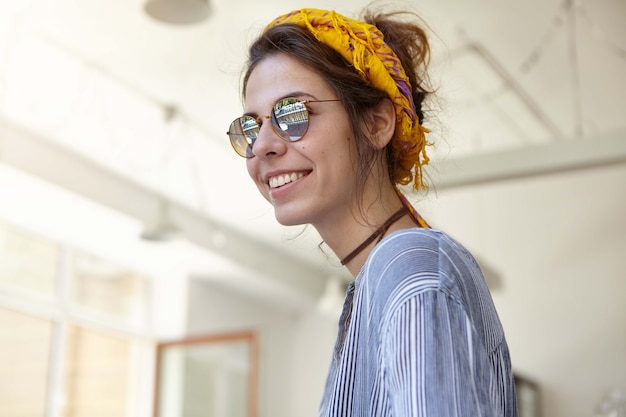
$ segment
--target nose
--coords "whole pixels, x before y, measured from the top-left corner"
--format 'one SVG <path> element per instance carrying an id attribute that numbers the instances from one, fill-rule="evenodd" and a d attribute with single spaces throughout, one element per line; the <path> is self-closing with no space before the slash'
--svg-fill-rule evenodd
<path id="1" fill-rule="evenodd" d="M 265 158 L 283 154 L 287 148 L 287 142 L 278 135 L 273 127 L 269 115 L 262 118 L 263 123 L 261 123 L 258 135 L 252 147 L 252 151 L 255 156 L 261 158 Z"/>

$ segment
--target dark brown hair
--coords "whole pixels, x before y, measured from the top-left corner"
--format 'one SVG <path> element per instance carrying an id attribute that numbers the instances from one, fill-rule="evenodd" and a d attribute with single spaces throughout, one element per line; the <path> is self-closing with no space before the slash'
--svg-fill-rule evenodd
<path id="1" fill-rule="evenodd" d="M 379 152 L 373 145 L 366 130 L 368 113 L 388 97 L 386 93 L 370 86 L 341 55 L 330 47 L 320 42 L 306 29 L 293 24 L 281 24 L 268 29 L 250 46 L 248 62 L 243 81 L 244 98 L 249 77 L 258 64 L 266 58 L 279 53 L 290 57 L 305 65 L 321 76 L 336 94 L 341 101 L 349 117 L 357 148 L 357 196 L 361 195 L 370 172 L 380 156 Z M 427 74 L 430 52 L 427 35 L 421 24 L 402 19 L 410 16 L 415 21 L 420 19 L 411 13 L 398 12 L 392 13 L 366 13 L 362 16 L 364 21 L 374 25 L 383 33 L 386 44 L 396 53 L 402 64 L 410 82 L 417 115 L 422 125 L 424 120 L 423 102 L 430 92 Z M 391 159 L 391 153 L 386 150 L 385 155 L 390 178 L 394 178 L 395 170 L 399 169 L 399 162 Z"/>

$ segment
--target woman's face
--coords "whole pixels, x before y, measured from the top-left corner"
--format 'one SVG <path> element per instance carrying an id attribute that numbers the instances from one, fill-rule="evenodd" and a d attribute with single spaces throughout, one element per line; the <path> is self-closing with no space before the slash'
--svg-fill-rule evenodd
<path id="1" fill-rule="evenodd" d="M 287 142 L 276 134 L 269 119 L 263 117 L 270 114 L 275 103 L 282 98 L 295 97 L 305 100 L 322 100 L 337 99 L 336 95 L 320 76 L 297 61 L 282 54 L 276 54 L 265 59 L 258 64 L 249 77 L 246 92 L 245 113 L 262 117 L 263 122 L 253 148 L 254 156 L 246 161 L 248 172 L 262 194 L 274 207 L 277 220 L 284 225 L 311 224 L 317 227 L 338 221 L 352 210 L 355 182 L 355 149 L 348 117 L 340 101 L 307 104 L 309 111 L 309 126 L 307 132 L 298 142 Z"/>

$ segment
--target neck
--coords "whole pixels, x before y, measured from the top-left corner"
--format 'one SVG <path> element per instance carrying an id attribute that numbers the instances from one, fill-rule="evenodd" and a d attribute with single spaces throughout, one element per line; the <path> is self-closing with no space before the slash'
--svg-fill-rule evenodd
<path id="1" fill-rule="evenodd" d="M 404 206 L 401 208 L 391 216 L 377 229 L 373 233 L 351 252 L 345 257 L 340 261 L 341 265 L 345 265 L 357 256 L 367 247 L 375 240 L 377 244 L 384 236 L 390 227 L 402 217 L 408 214 L 408 211 Z"/>
<path id="2" fill-rule="evenodd" d="M 324 241 L 343 262 L 353 276 L 357 276 L 375 244 L 386 235 L 396 230 L 415 227 L 429 227 L 426 223 L 421 224 L 417 222 L 414 210 L 402 195 L 389 181 L 382 189 L 377 187 L 366 190 L 360 203 L 355 202 L 351 205 L 338 207 L 312 223 Z M 409 207 L 410 216 L 397 214 L 404 207 Z M 351 258 L 346 259 L 352 252 L 356 252 Z M 393 218 L 394 214 L 399 215 L 397 219 Z M 372 183 L 379 184 L 373 180 Z M 390 224 L 385 225 L 389 220 Z"/>
<path id="3" fill-rule="evenodd" d="M 363 216 L 356 216 L 355 213 L 360 213 L 359 209 L 343 209 L 334 219 L 327 221 L 324 228 L 319 224 L 313 224 L 324 241 L 342 261 L 352 275 L 356 277 L 369 254 L 377 242 L 390 232 L 401 228 L 415 226 L 410 217 L 404 214 L 408 213 L 395 194 L 391 204 L 383 206 L 379 204 L 370 206 L 370 210 Z"/>

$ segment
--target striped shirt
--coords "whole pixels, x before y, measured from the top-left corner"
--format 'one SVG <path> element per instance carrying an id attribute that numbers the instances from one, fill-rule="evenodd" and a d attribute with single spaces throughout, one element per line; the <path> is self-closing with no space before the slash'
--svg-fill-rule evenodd
<path id="1" fill-rule="evenodd" d="M 513 417 L 517 415 L 515 393 L 509 353 L 502 327 L 478 264 L 467 250 L 441 231 L 414 228 L 397 231 L 384 238 L 374 249 L 354 282 L 350 284 L 339 323 L 339 331 L 319 413 L 319 417 L 461 417 Z"/>

